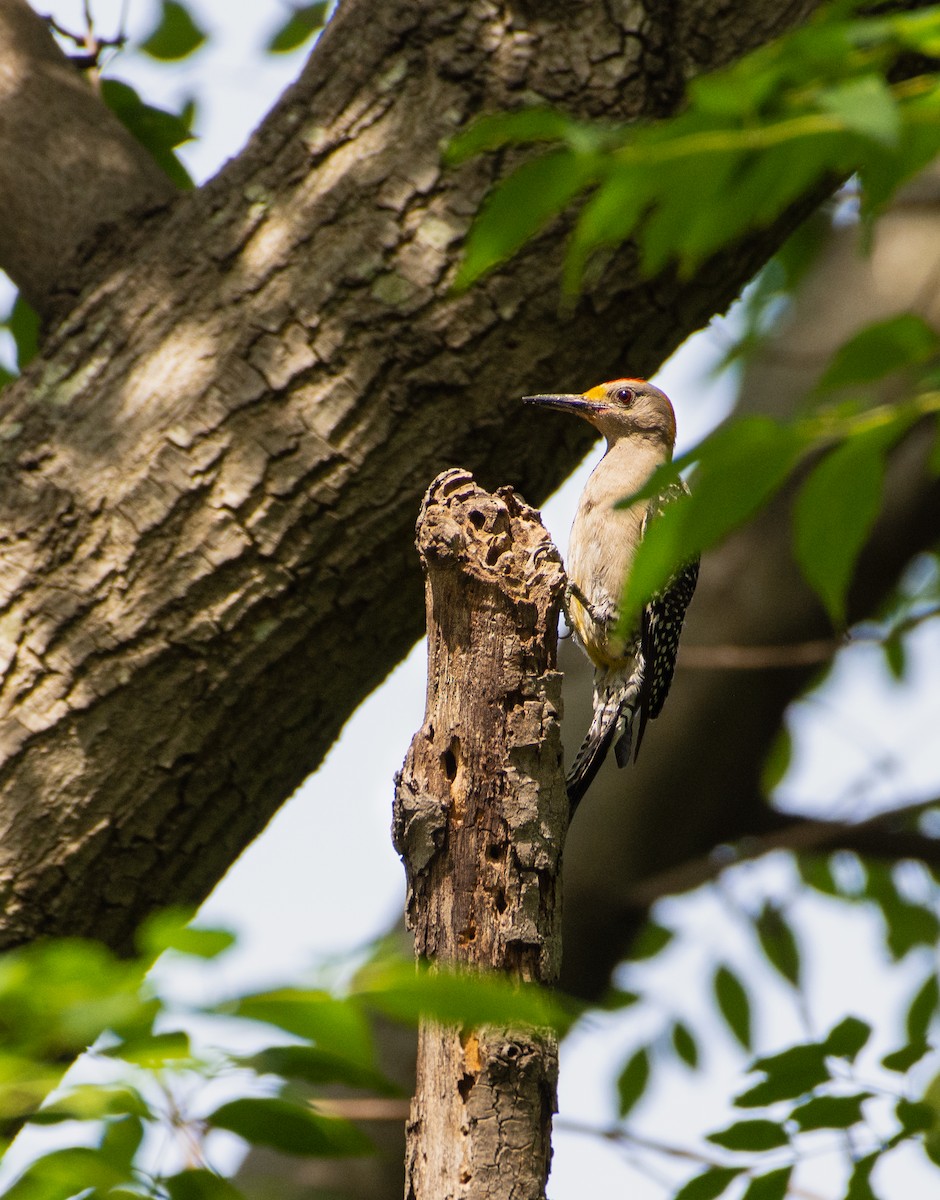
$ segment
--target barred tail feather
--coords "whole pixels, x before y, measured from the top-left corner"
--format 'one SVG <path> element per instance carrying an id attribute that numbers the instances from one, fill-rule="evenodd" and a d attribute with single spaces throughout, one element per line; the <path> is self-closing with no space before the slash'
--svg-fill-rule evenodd
<path id="1" fill-rule="evenodd" d="M 566 779 L 567 793 L 572 814 L 596 776 L 613 743 L 619 767 L 629 762 L 632 735 L 632 725 L 642 682 L 641 674 L 636 671 L 625 679 L 623 675 L 599 670 L 595 673 L 594 692 L 594 710 L 591 725 L 577 753 Z"/>

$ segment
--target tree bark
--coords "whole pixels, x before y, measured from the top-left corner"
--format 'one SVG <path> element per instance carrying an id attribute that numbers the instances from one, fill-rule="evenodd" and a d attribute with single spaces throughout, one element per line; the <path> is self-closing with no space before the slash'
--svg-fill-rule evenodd
<path id="1" fill-rule="evenodd" d="M 136 213 L 167 204 L 176 190 L 150 156 L 98 97 L 81 74 L 57 46 L 45 22 L 22 0 L 0 0 L 0 214 L 0 263 L 28 301 L 44 314 L 63 301 L 58 295 L 66 271 L 104 226 Z"/>
<path id="2" fill-rule="evenodd" d="M 63 264 L 62 280 L 33 289 L 52 298 L 43 313 L 54 329 L 24 378 L 7 391 L 0 429 L 0 890 L 5 897 L 0 945 L 47 933 L 92 934 L 123 947 L 142 916 L 157 904 L 199 901 L 324 754 L 346 718 L 418 637 L 419 580 L 408 553 L 408 529 L 426 478 L 460 460 L 491 482 L 514 481 L 538 500 L 560 481 L 586 447 L 589 432 L 523 416 L 514 399 L 537 385 L 567 388 L 619 373 L 646 373 L 735 291 L 777 244 L 784 230 L 769 231 L 731 252 L 692 282 L 640 280 L 628 249 L 571 315 L 558 316 L 558 231 L 465 297 L 449 293 L 460 240 L 487 184 L 506 166 L 500 156 L 443 173 L 439 145 L 473 114 L 542 96 L 583 114 L 654 117 L 675 109 L 687 76 L 725 61 L 805 17 L 814 3 L 738 5 L 711 27 L 693 0 L 647 14 L 598 2 L 559 6 L 416 0 L 377 8 L 368 0 L 345 0 L 304 72 L 237 159 L 200 191 L 109 233 L 95 256 Z M 109 134 L 88 126 L 91 158 Z"/>
<path id="3" fill-rule="evenodd" d="M 407 915 L 419 959 L 500 970 L 521 981 L 554 983 L 560 963 L 560 862 L 568 815 L 558 725 L 561 677 L 555 668 L 557 626 L 565 580 L 560 558 L 535 513 L 507 487 L 490 496 L 466 472 L 451 469 L 431 486 L 419 517 L 417 542 L 426 576 L 429 657 L 427 715 L 411 746 L 396 790 L 394 836 L 408 876 Z M 445 1027 L 425 1019 L 419 1030 L 416 1092 L 408 1125 L 405 1196 L 409 1199 L 534 1200 L 544 1195 L 551 1155 L 551 1119 L 556 1106 L 557 1043 L 549 1030 Z"/>

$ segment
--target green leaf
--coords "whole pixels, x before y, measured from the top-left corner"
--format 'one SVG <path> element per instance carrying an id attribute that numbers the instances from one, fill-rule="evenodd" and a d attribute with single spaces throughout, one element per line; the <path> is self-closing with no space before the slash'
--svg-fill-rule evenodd
<path id="1" fill-rule="evenodd" d="M 173 151 L 175 147 L 193 139 L 189 121 L 178 115 L 146 104 L 132 86 L 115 79 L 103 79 L 100 84 L 100 96 L 137 141 L 146 148 L 156 163 L 178 187 L 185 190 L 193 188 L 193 181 Z"/>
<path id="2" fill-rule="evenodd" d="M 121 1037 L 138 1036 L 150 1030 L 158 1005 L 156 1001 L 141 999 L 143 969 L 138 962 L 119 962 L 102 945 L 77 939 L 60 939 L 35 943 L 0 957 L 0 1028 L 5 1031 L 7 1051 L 60 1062 L 81 1052 L 108 1028 Z"/>
<path id="3" fill-rule="evenodd" d="M 621 1072 L 617 1082 L 619 1116 L 623 1118 L 634 1108 L 645 1092 L 650 1076 L 650 1060 L 648 1050 L 642 1047 L 630 1058 Z"/>
<path id="4" fill-rule="evenodd" d="M 112 1086 L 96 1084 L 78 1085 L 57 1095 L 54 1101 L 31 1115 L 30 1122 L 34 1124 L 51 1124 L 69 1120 L 97 1120 L 107 1116 L 126 1115 L 147 1119 L 152 1116 L 149 1106 L 137 1090 L 128 1086 Z"/>
<path id="5" fill-rule="evenodd" d="M 193 1056 L 188 1035 L 181 1030 L 133 1038 L 99 1050 L 99 1053 L 152 1070 L 169 1065 L 179 1065 L 181 1060 L 188 1060 Z"/>
<path id="6" fill-rule="evenodd" d="M 922 1102 L 931 1109 L 933 1116 L 932 1126 L 927 1131 L 924 1138 L 924 1150 L 933 1163 L 940 1166 L 940 1075 L 936 1075 L 925 1089 Z"/>
<path id="7" fill-rule="evenodd" d="M 56 1150 L 35 1160 L 4 1194 L 4 1200 L 65 1200 L 88 1188 L 94 1188 L 105 1194 L 111 1189 L 129 1182 L 126 1171 L 115 1168 L 97 1149 L 76 1147 Z"/>
<path id="8" fill-rule="evenodd" d="M 825 895 L 841 897 L 843 894 L 834 875 L 829 857 L 823 855 L 809 854 L 800 854 L 796 860 L 800 876 L 804 883 Z"/>
<path id="9" fill-rule="evenodd" d="M 800 986 L 801 966 L 798 946 L 794 933 L 778 908 L 766 903 L 755 922 L 755 929 L 762 949 L 768 960 L 785 979 L 795 987 Z"/>
<path id="10" fill-rule="evenodd" d="M 835 114 L 841 118 L 847 130 L 857 133 L 890 147 L 897 143 L 901 130 L 901 116 L 891 90 L 881 75 L 871 73 L 842 83 L 822 91 L 819 97 L 820 107 Z"/>
<path id="11" fill-rule="evenodd" d="M 673 931 L 651 920 L 647 920 L 630 947 L 629 957 L 634 960 L 647 960 L 657 956 L 673 941 L 674 935 Z"/>
<path id="12" fill-rule="evenodd" d="M 0 1121 L 10 1118 L 25 1118 L 34 1112 L 61 1081 L 63 1070 L 61 1065 L 38 1062 L 29 1057 L 0 1053 Z M 0 1143 L 0 1155 L 4 1151 Z"/>
<path id="13" fill-rule="evenodd" d="M 790 767 L 793 749 L 791 736 L 786 726 L 782 724 L 771 745 L 771 749 L 764 761 L 761 771 L 761 788 L 764 795 L 769 796 L 781 783 Z"/>
<path id="14" fill-rule="evenodd" d="M 218 1007 L 220 1012 L 270 1024 L 298 1037 L 314 1040 L 320 1048 L 365 1066 L 371 1066 L 373 1058 L 371 1031 L 361 1009 L 354 1001 L 336 999 L 326 991 L 284 988 L 246 996 Z"/>
<path id="15" fill-rule="evenodd" d="M 931 1052 L 932 1048 L 928 1042 L 921 1041 L 914 1043 L 909 1043 L 905 1046 L 885 1056 L 881 1061 L 881 1065 L 889 1070 L 901 1073 L 905 1073 L 914 1065 Z"/>
<path id="16" fill-rule="evenodd" d="M 913 998 L 907 1013 L 905 1027 L 909 1043 L 921 1043 L 927 1041 L 930 1027 L 937 1013 L 940 1002 L 940 991 L 936 974 L 930 974 Z"/>
<path id="17" fill-rule="evenodd" d="M 143 1140 L 144 1132 L 144 1122 L 137 1116 L 129 1115 L 107 1121 L 98 1149 L 103 1159 L 111 1165 L 131 1177 L 131 1167 L 135 1156 Z"/>
<path id="18" fill-rule="evenodd" d="M 142 954 L 155 956 L 167 951 L 174 951 L 180 954 L 206 959 L 213 959 L 234 945 L 237 938 L 230 930 L 199 928 L 190 925 L 193 916 L 192 909 L 175 908 L 161 911 L 147 918 L 138 930 L 137 943 Z"/>
<path id="19" fill-rule="evenodd" d="M 886 926 L 886 939 L 889 951 L 897 961 L 913 949 L 922 945 L 933 947 L 940 936 L 940 921 L 933 910 L 910 902 L 900 895 L 894 881 L 890 868 L 876 863 L 868 863 L 865 896 L 874 901 L 879 907 Z"/>
<path id="20" fill-rule="evenodd" d="M 699 1054 L 698 1045 L 692 1033 L 684 1023 L 678 1021 L 673 1024 L 671 1032 L 671 1039 L 673 1047 L 678 1057 L 688 1066 L 693 1069 L 697 1067 L 699 1060 Z"/>
<path id="21" fill-rule="evenodd" d="M 934 444 L 928 462 L 928 469 L 934 477 L 940 475 L 940 418 L 936 423 L 936 427 Z"/>
<path id="22" fill-rule="evenodd" d="M 372 1007 L 396 1019 L 417 1021 L 422 1015 L 443 1022 L 475 1026 L 486 1024 L 532 1028 L 549 1027 L 561 1032 L 568 1029 L 581 1009 L 567 998 L 535 985 L 517 983 L 499 974 L 465 969 L 416 969 L 413 963 L 397 962 L 371 964 L 357 974 L 355 983 L 356 993 Z"/>
<path id="23" fill-rule="evenodd" d="M 893 679 L 899 682 L 903 681 L 906 667 L 906 654 L 903 636 L 898 632 L 892 632 L 882 643 L 882 649 L 886 666 Z"/>
<path id="24" fill-rule="evenodd" d="M 463 259 L 454 284 L 458 292 L 466 290 L 471 284 L 509 258 L 565 208 L 576 195 L 596 177 L 594 157 L 578 154 L 566 148 L 547 152 L 525 163 L 490 192 L 466 239 Z"/>
<path id="25" fill-rule="evenodd" d="M 456 165 L 479 153 L 501 149 L 508 145 L 550 141 L 567 141 L 573 148 L 598 149 L 601 142 L 594 127 L 575 122 L 560 110 L 544 107 L 534 107 L 507 112 L 482 115 L 453 137 L 445 152 L 445 163 Z"/>
<path id="26" fill-rule="evenodd" d="M 319 1116 L 304 1105 L 279 1098 L 239 1098 L 223 1105 L 206 1118 L 209 1125 L 233 1132 L 252 1144 L 269 1146 L 290 1154 L 329 1157 L 342 1157 L 372 1153 L 372 1144 L 356 1126 L 347 1121 Z"/>
<path id="27" fill-rule="evenodd" d="M 806 443 L 802 432 L 794 427 L 781 425 L 764 416 L 734 420 L 706 439 L 690 457 L 697 458 L 699 465 L 692 482 L 692 496 L 678 499 L 650 526 L 639 547 L 627 585 L 623 605 L 625 626 L 648 598 L 664 586 L 677 567 L 712 546 L 754 514 L 782 484 L 798 460 Z M 675 465 L 656 473 L 639 495 L 652 495 L 675 475 Z"/>
<path id="28" fill-rule="evenodd" d="M 870 1185 L 870 1176 L 880 1157 L 880 1152 L 875 1152 L 864 1157 L 856 1162 L 851 1173 L 846 1193 L 845 1200 L 879 1200 Z"/>
<path id="29" fill-rule="evenodd" d="M 785 1200 L 789 1187 L 789 1183 L 793 1170 L 793 1166 L 786 1166 L 756 1177 L 752 1179 L 743 1195 L 741 1200 Z"/>
<path id="30" fill-rule="evenodd" d="M 888 925 L 888 947 L 895 959 L 900 959 L 911 950 L 921 946 L 934 946 L 940 937 L 940 920 L 932 909 L 901 900 L 895 907 L 882 910 Z"/>
<path id="31" fill-rule="evenodd" d="M 861 1105 L 872 1095 L 868 1091 L 847 1096 L 820 1096 L 812 1098 L 792 1111 L 791 1116 L 802 1132 L 824 1128 L 841 1129 L 849 1128 L 862 1120 Z"/>
<path id="32" fill-rule="evenodd" d="M 35 356 L 39 350 L 40 321 L 37 312 L 18 293 L 6 324 L 15 342 L 17 354 L 17 366 L 21 372 Z"/>
<path id="33" fill-rule="evenodd" d="M 384 1094 L 400 1094 L 400 1089 L 379 1072 L 357 1062 L 352 1062 L 338 1054 L 307 1045 L 283 1045 L 269 1047 L 253 1055 L 237 1059 L 238 1064 L 252 1069 L 259 1075 L 272 1074 L 317 1085 L 340 1083 L 356 1088 L 368 1089 Z"/>
<path id="34" fill-rule="evenodd" d="M 331 5 L 331 0 L 323 0 L 317 3 L 295 6 L 288 20 L 271 36 L 265 48 L 270 53 L 285 53 L 293 51 L 302 45 L 315 33 L 324 27 L 327 21 Z"/>
<path id="35" fill-rule="evenodd" d="M 778 1054 L 756 1060 L 751 1069 L 765 1072 L 766 1078 L 736 1098 L 734 1102 L 736 1106 L 745 1108 L 766 1106 L 782 1100 L 795 1099 L 830 1079 L 830 1073 L 825 1061 L 826 1053 L 824 1046 L 816 1042 L 792 1047 Z"/>
<path id="36" fill-rule="evenodd" d="M 845 623 L 845 600 L 857 558 L 873 525 L 880 507 L 884 475 L 886 440 L 882 429 L 874 435 L 852 437 L 826 455 L 813 470 L 801 488 L 794 509 L 794 548 L 798 564 L 805 578 L 824 603 L 835 625 L 839 627 Z"/>
<path id="37" fill-rule="evenodd" d="M 615 1011 L 630 1007 L 640 1002 L 642 998 L 640 994 L 636 992 L 617 988 L 610 988 L 604 995 L 599 1006 L 606 1011 Z"/>
<path id="38" fill-rule="evenodd" d="M 752 1046 L 751 1009 L 747 991 L 736 974 L 727 965 L 722 965 L 716 970 L 713 981 L 713 989 L 719 1010 L 731 1032 L 744 1049 L 749 1051 Z"/>
<path id="39" fill-rule="evenodd" d="M 739 1175 L 743 1173 L 743 1168 L 723 1167 L 710 1167 L 703 1173 L 687 1182 L 675 1195 L 674 1200 L 716 1200 Z"/>
<path id="40" fill-rule="evenodd" d="M 193 53 L 206 41 L 206 34 L 196 23 L 187 7 L 175 0 L 162 0 L 162 11 L 158 24 L 147 38 L 140 44 L 140 49 L 151 57 L 161 61 L 172 61 L 179 60 Z"/>
<path id="41" fill-rule="evenodd" d="M 708 1135 L 707 1140 L 731 1151 L 764 1151 L 781 1147 L 789 1143 L 789 1139 L 784 1129 L 776 1122 L 764 1118 L 737 1122 L 724 1130 Z"/>
<path id="42" fill-rule="evenodd" d="M 906 313 L 869 325 L 842 345 L 826 368 L 817 386 L 819 391 L 827 391 L 872 383 L 902 368 L 923 365 L 935 357 L 940 349 L 940 337 L 921 317 Z"/>
<path id="43" fill-rule="evenodd" d="M 564 268 L 563 291 L 569 296 L 575 296 L 580 289 L 587 261 L 594 252 L 606 246 L 617 246 L 633 232 L 649 204 L 652 188 L 650 172 L 632 165 L 628 168 L 611 171 L 582 206 L 574 232 L 569 241 Z"/>
<path id="44" fill-rule="evenodd" d="M 243 1194 L 228 1180 L 207 1169 L 186 1170 L 171 1177 L 162 1178 L 161 1183 L 167 1190 L 171 1200 L 243 1200 Z"/>
<path id="45" fill-rule="evenodd" d="M 929 1102 L 914 1102 L 902 1097 L 898 1100 L 895 1108 L 896 1116 L 906 1133 L 911 1134 L 925 1132 L 933 1127 L 937 1119 L 937 1113 Z"/>
<path id="46" fill-rule="evenodd" d="M 823 1045 L 826 1054 L 847 1059 L 852 1062 L 871 1036 L 872 1029 L 869 1024 L 855 1017 L 849 1016 L 836 1025 L 829 1033 Z"/>

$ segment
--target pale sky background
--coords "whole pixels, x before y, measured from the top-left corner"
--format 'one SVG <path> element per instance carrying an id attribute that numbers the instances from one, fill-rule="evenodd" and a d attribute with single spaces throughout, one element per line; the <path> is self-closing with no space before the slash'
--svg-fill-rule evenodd
<path id="1" fill-rule="evenodd" d="M 402 868 L 389 840 L 393 776 L 423 715 L 425 662 L 420 645 L 350 721 L 320 771 L 292 798 L 221 882 L 202 910 L 206 922 L 229 924 L 241 933 L 241 948 L 218 963 L 213 988 L 259 986 L 294 978 L 306 963 L 348 950 L 384 932 L 400 913 L 404 893 Z M 564 1046 L 559 1127 L 549 1194 L 555 1200 L 630 1196 L 635 1200 L 659 1200 L 665 1193 L 657 1178 L 674 1183 L 688 1174 L 688 1166 L 645 1155 L 650 1172 L 637 1171 L 622 1148 L 563 1130 L 564 1121 L 603 1124 L 612 1120 L 615 1075 L 631 1050 L 658 1030 L 664 1013 L 685 1015 L 701 1038 L 708 1076 L 673 1065 L 656 1071 L 657 1088 L 634 1112 L 630 1126 L 645 1136 L 691 1147 L 697 1134 L 729 1124 L 728 1098 L 741 1090 L 744 1060 L 701 999 L 717 961 L 747 965 L 747 977 L 755 977 L 753 949 L 735 909 L 770 890 L 786 895 L 795 883 L 784 856 L 728 872 L 721 889 L 663 903 L 656 917 L 682 931 L 681 947 L 630 973 L 630 986 L 655 996 L 660 1011 L 594 1019 Z M 940 623 L 934 621 L 907 640 L 912 670 L 902 686 L 888 678 L 878 648 L 861 645 L 841 654 L 829 684 L 793 709 L 789 720 L 797 748 L 793 765 L 778 792 L 782 802 L 797 811 L 832 812 L 832 798 L 846 797 L 844 812 L 854 815 L 900 799 L 907 802 L 940 794 L 940 751 L 930 689 L 940 667 Z M 237 151 L 274 100 L 300 70 L 308 49 L 274 59 L 258 49 L 284 18 L 286 5 L 255 0 L 192 0 L 191 7 L 212 36 L 208 46 L 176 67 L 155 64 L 140 55 L 123 54 L 109 73 L 132 83 L 150 102 L 177 110 L 191 93 L 199 95 L 198 140 L 181 154 L 199 183 Z M 812 1034 L 822 1034 L 848 1011 L 885 1025 L 929 968 L 929 954 L 913 955 L 903 969 L 882 970 L 885 953 L 875 920 L 817 896 L 801 896 L 791 911 L 807 959 Z M 731 381 L 705 378 L 723 343 L 720 321 L 684 346 L 656 378 L 675 401 L 683 447 L 693 443 L 728 410 Z M 787 989 L 767 968 L 756 1024 L 759 1050 L 766 1053 L 807 1035 Z M 886 1180 L 892 1195 L 935 1195 L 939 1177 L 916 1150 L 903 1150 Z M 804 1197 L 836 1197 L 845 1172 L 838 1155 L 819 1154 L 799 1175 Z M 543 511 L 547 526 L 561 547 L 594 454 Z M 69 27 L 81 27 L 81 0 L 49 0 L 38 7 Z M 158 8 L 148 0 L 129 0 L 130 33 L 149 32 Z M 106 35 L 116 28 L 119 0 L 91 0 L 99 29 Z M 861 1066 L 870 1076 L 876 1055 L 865 1054 Z M 875 1046 L 882 1055 L 896 1043 Z"/>

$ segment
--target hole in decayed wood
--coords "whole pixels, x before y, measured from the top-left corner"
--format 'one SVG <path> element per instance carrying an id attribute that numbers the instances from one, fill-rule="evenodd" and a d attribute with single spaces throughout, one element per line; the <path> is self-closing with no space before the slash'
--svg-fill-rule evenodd
<path id="1" fill-rule="evenodd" d="M 449 748 L 442 753 L 441 758 L 442 766 L 447 780 L 452 783 L 455 779 L 458 771 L 459 741 L 454 737 Z"/>
<path id="2" fill-rule="evenodd" d="M 505 848 L 504 844 L 493 843 L 487 846 L 486 853 L 487 859 L 491 861 L 499 861 L 503 856 Z"/>
<path id="3" fill-rule="evenodd" d="M 472 1074 L 464 1073 L 457 1084 L 458 1092 L 462 1100 L 466 1102 L 475 1084 L 475 1078 Z"/>
<path id="4" fill-rule="evenodd" d="M 494 901 L 494 905 L 498 913 L 501 914 L 507 909 L 507 901 L 505 888 L 500 887 L 495 891 Z"/>
<path id="5" fill-rule="evenodd" d="M 505 548 L 501 541 L 493 541 L 490 545 L 485 556 L 486 563 L 490 566 L 494 566 L 503 554 Z"/>
<path id="6" fill-rule="evenodd" d="M 470 511 L 469 515 L 469 519 L 472 525 L 478 530 L 483 528 L 486 520 L 485 514 L 475 509 Z"/>

